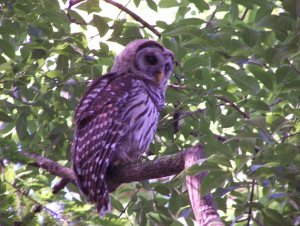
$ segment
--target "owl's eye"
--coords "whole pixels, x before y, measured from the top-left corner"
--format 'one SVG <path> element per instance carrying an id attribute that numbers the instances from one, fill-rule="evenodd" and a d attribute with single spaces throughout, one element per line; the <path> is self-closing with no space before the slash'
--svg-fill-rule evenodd
<path id="1" fill-rule="evenodd" d="M 156 56 L 152 55 L 147 55 L 145 56 L 145 60 L 148 64 L 152 65 L 156 65 L 158 62 L 158 60 Z"/>

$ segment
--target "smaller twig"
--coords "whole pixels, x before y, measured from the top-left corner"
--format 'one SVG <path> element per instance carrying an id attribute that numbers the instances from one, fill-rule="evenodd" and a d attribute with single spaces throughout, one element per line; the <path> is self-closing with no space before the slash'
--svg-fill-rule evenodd
<path id="1" fill-rule="evenodd" d="M 185 118 L 188 117 L 192 116 L 197 113 L 201 113 L 205 111 L 207 109 L 196 109 L 198 110 L 192 111 L 181 112 L 180 116 L 176 118 L 173 117 L 173 119 L 164 123 L 165 124 L 162 124 L 161 128 L 163 128 L 169 125 L 170 124 Z M 160 120 L 160 123 L 164 122 L 162 121 L 164 120 Z"/>
<path id="2" fill-rule="evenodd" d="M 127 8 L 128 4 L 132 1 L 130 0 L 123 6 Z M 117 16 L 116 19 L 118 19 L 122 12 L 122 9 Z"/>
<path id="3" fill-rule="evenodd" d="M 179 130 L 180 125 L 179 124 L 180 117 L 182 112 L 180 108 L 180 104 L 179 103 L 175 103 L 174 106 L 173 121 L 174 134 L 176 134 Z"/>
<path id="4" fill-rule="evenodd" d="M 129 206 L 133 201 L 132 198 L 124 208 L 121 212 L 120 210 L 119 218 L 121 218 L 121 216 L 125 213 Z M 139 192 L 140 188 L 139 188 L 135 191 L 134 195 L 135 195 Z"/>
<path id="5" fill-rule="evenodd" d="M 218 6 L 217 4 L 215 9 L 206 23 L 206 27 L 204 28 L 208 28 L 208 25 L 209 27 L 216 14 L 218 9 L 218 7 L 222 6 L 224 3 L 224 1 L 222 1 Z"/>
<path id="6" fill-rule="evenodd" d="M 285 136 L 284 138 L 286 138 L 284 139 L 289 138 L 295 136 L 300 135 L 300 132 L 295 133 L 286 135 Z"/>
<path id="7" fill-rule="evenodd" d="M 103 0 L 106 2 L 116 7 L 125 12 L 129 15 L 135 20 L 142 24 L 143 26 L 147 28 L 160 38 L 161 36 L 160 32 L 158 31 L 151 25 L 139 16 L 121 4 L 116 2 L 112 0 Z"/>
<path id="8" fill-rule="evenodd" d="M 242 115 L 243 115 L 244 118 L 249 119 L 250 119 L 250 117 L 248 113 L 244 112 L 233 102 L 226 97 L 225 96 L 215 95 L 216 98 L 221 100 L 227 103 L 228 103 L 237 111 Z"/>
<path id="9" fill-rule="evenodd" d="M 247 221 L 248 221 L 248 217 L 243 219 L 237 220 L 233 221 L 236 223 Z"/>
<path id="10" fill-rule="evenodd" d="M 249 10 L 250 9 L 246 8 L 242 15 L 239 19 L 239 20 L 243 21 L 245 18 Z"/>
<path id="11" fill-rule="evenodd" d="M 282 138 L 281 139 L 281 143 L 284 143 L 287 138 L 300 134 L 300 133 L 298 133 L 290 134 L 291 130 L 294 129 L 294 125 L 293 127 L 294 124 L 295 125 L 299 118 L 296 118 L 294 121 L 294 122 L 292 126 L 289 127 L 285 133 L 284 134 Z"/>
<path id="12" fill-rule="evenodd" d="M 52 189 L 52 193 L 55 194 L 56 194 L 65 187 L 68 183 L 73 182 L 69 180 L 70 179 L 64 178 L 62 179 L 57 183 L 56 183 Z"/>
<path id="13" fill-rule="evenodd" d="M 287 100 L 284 98 L 277 98 L 274 102 L 269 105 L 269 107 L 272 107 L 276 105 L 281 102 Z"/>
<path id="14" fill-rule="evenodd" d="M 69 0 L 69 4 L 68 9 L 69 9 L 73 6 L 85 0 Z"/>
<path id="15" fill-rule="evenodd" d="M 293 63 L 291 63 L 289 59 L 285 59 L 285 60 L 289 65 L 290 66 L 292 67 L 295 72 L 299 75 L 300 75 L 300 71 L 297 69 Z"/>
<path id="16" fill-rule="evenodd" d="M 16 192 L 24 196 L 35 204 L 34 208 L 32 210 L 33 213 L 37 213 L 42 211 L 43 210 L 52 216 L 53 216 L 57 219 L 61 221 L 68 222 L 68 220 L 64 218 L 65 217 L 44 206 L 40 203 L 34 199 L 30 196 L 28 195 L 27 191 L 22 191 L 20 188 L 13 184 L 8 181 L 4 178 L 4 182 L 15 190 L 16 190 Z"/>
<path id="17" fill-rule="evenodd" d="M 187 86 L 185 85 L 183 85 L 171 83 L 172 84 L 170 84 L 167 86 L 174 89 L 183 90 L 188 90 Z"/>
<path id="18" fill-rule="evenodd" d="M 250 193 L 249 206 L 247 221 L 247 226 L 250 226 L 251 225 L 250 222 L 252 218 L 252 205 L 254 197 L 254 190 L 256 182 L 255 179 L 253 179 L 251 185 Z"/>

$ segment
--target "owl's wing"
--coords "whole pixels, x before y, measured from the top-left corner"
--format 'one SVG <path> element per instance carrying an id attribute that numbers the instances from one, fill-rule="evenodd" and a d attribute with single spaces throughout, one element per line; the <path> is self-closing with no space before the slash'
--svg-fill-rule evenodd
<path id="1" fill-rule="evenodd" d="M 75 119 L 76 126 L 73 147 L 73 168 L 77 178 L 77 183 L 80 189 L 88 198 L 88 200 L 96 203 L 98 212 L 102 215 L 109 209 L 109 193 L 105 181 L 105 174 L 107 169 L 113 158 L 116 148 L 126 133 L 126 122 L 121 119 L 121 113 L 127 101 L 128 95 L 127 91 L 130 90 L 130 80 L 120 80 L 118 75 L 112 74 L 103 76 L 96 80 L 92 84 L 88 89 L 84 97 L 81 101 L 76 112 Z"/>

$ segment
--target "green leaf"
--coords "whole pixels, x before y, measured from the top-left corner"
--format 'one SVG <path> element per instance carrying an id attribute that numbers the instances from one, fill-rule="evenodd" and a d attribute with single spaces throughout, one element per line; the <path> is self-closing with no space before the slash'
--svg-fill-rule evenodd
<path id="1" fill-rule="evenodd" d="M 253 95 L 256 95 L 260 90 L 259 84 L 258 83 L 256 79 L 245 74 L 245 72 L 241 70 L 234 70 L 231 69 L 227 70 L 227 72 L 228 74 L 236 84 L 238 86 L 243 90 L 249 92 Z"/>
<path id="2" fill-rule="evenodd" d="M 242 32 L 242 37 L 244 41 L 249 47 L 253 47 L 258 43 L 260 38 L 260 34 L 259 31 L 248 28 L 244 28 Z"/>
<path id="3" fill-rule="evenodd" d="M 195 4 L 195 5 L 201 13 L 202 12 L 205 10 L 208 10 L 209 8 L 209 6 L 205 1 L 201 0 L 187 0 L 190 2 L 194 4 Z"/>
<path id="4" fill-rule="evenodd" d="M 160 8 L 169 8 L 179 6 L 179 3 L 176 1 L 165 0 L 161 0 L 158 5 Z"/>
<path id="5" fill-rule="evenodd" d="M 234 114 L 227 115 L 223 115 L 220 117 L 221 123 L 223 128 L 227 128 L 231 127 L 235 125 L 237 121 L 237 118 L 240 116 L 236 113 L 232 113 Z"/>
<path id="6" fill-rule="evenodd" d="M 51 71 L 47 72 L 47 77 L 51 78 L 55 78 L 60 76 L 61 74 L 61 72 L 54 70 L 55 71 Z"/>
<path id="7" fill-rule="evenodd" d="M 11 122 L 14 120 L 4 112 L 2 111 L 0 111 L 0 121 L 5 122 Z"/>
<path id="8" fill-rule="evenodd" d="M 266 111 L 266 112 L 270 111 L 270 109 L 269 105 L 267 105 L 264 101 L 256 100 L 249 100 L 247 103 L 247 107 L 249 107 L 249 108 L 254 110 L 255 111 Z"/>
<path id="9" fill-rule="evenodd" d="M 160 184 L 156 186 L 155 187 L 154 189 L 159 193 L 163 195 L 168 195 L 170 194 L 170 190 L 168 186 L 164 184 Z"/>
<path id="10" fill-rule="evenodd" d="M 265 87 L 272 91 L 273 89 L 274 74 L 273 73 L 269 71 L 265 71 L 262 67 L 263 66 L 259 66 L 251 64 L 247 66 L 247 69 L 261 82 L 265 85 Z"/>
<path id="11" fill-rule="evenodd" d="M 15 50 L 13 46 L 7 41 L 3 39 L 0 39 L 0 52 L 1 52 L 7 55 L 9 58 L 14 59 L 15 57 Z"/>
<path id="12" fill-rule="evenodd" d="M 108 24 L 109 18 L 105 18 L 94 14 L 93 17 L 93 23 L 96 27 L 97 28 L 100 35 L 100 36 L 104 36 L 107 32 L 109 29 L 109 28 Z"/>
<path id="13" fill-rule="evenodd" d="M 86 11 L 89 13 L 98 12 L 100 11 L 99 2 L 98 0 L 89 0 L 84 2 L 83 2 L 78 6 L 76 6 L 76 8 Z"/>
<path id="14" fill-rule="evenodd" d="M 222 187 L 225 182 L 230 175 L 230 173 L 222 172 L 222 171 L 220 172 L 210 172 L 206 175 L 202 181 L 201 186 L 201 195 L 203 196 L 207 194 L 212 190 L 217 188 Z"/>
<path id="15" fill-rule="evenodd" d="M 157 11 L 157 7 L 156 3 L 152 0 L 146 0 L 146 1 L 148 5 L 152 10 Z"/>
<path id="16" fill-rule="evenodd" d="M 184 63 L 183 68 L 186 72 L 194 71 L 195 70 L 199 68 L 200 66 L 207 65 L 207 59 L 205 57 L 199 56 L 194 56 L 196 57 L 191 57 Z"/>
<path id="17" fill-rule="evenodd" d="M 278 144 L 275 149 L 275 152 L 277 155 L 281 165 L 288 165 L 292 163 L 295 159 L 299 149 L 295 146 L 291 144 L 285 143 L 281 143 L 283 144 Z"/>
<path id="18" fill-rule="evenodd" d="M 134 3 L 137 8 L 140 4 L 141 0 L 134 0 Z"/>
<path id="19" fill-rule="evenodd" d="M 20 140 L 24 140 L 25 138 L 29 137 L 29 134 L 27 130 L 27 121 L 26 117 L 27 118 L 25 114 L 23 112 L 19 117 L 16 122 L 16 129 L 18 136 Z"/>
<path id="20" fill-rule="evenodd" d="M 265 219 L 264 221 L 264 225 L 268 226 L 279 225 L 293 225 L 288 220 L 284 218 L 282 214 L 281 214 L 276 210 L 267 208 L 267 209 L 262 210 L 262 213 Z"/>
<path id="21" fill-rule="evenodd" d="M 80 14 L 73 10 L 69 9 L 67 10 L 72 20 L 77 21 L 75 22 L 83 25 L 87 23 L 85 21 Z"/>

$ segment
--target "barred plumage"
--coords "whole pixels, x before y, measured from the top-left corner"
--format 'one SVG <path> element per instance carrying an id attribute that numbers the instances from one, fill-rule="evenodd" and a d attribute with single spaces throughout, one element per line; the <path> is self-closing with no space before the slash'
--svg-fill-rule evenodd
<path id="1" fill-rule="evenodd" d="M 166 49 L 156 42 L 147 40 L 136 40 L 128 45 L 122 53 L 117 57 L 111 73 L 102 76 L 94 81 L 87 90 L 78 107 L 75 116 L 75 133 L 72 150 L 73 166 L 79 188 L 89 201 L 96 203 L 98 212 L 102 215 L 110 209 L 109 194 L 105 180 L 105 176 L 108 166 L 119 160 L 125 162 L 136 160 L 142 154 L 147 150 L 152 140 L 157 127 L 159 115 L 165 101 L 165 92 L 168 78 L 172 72 L 174 62 L 172 52 Z"/>

